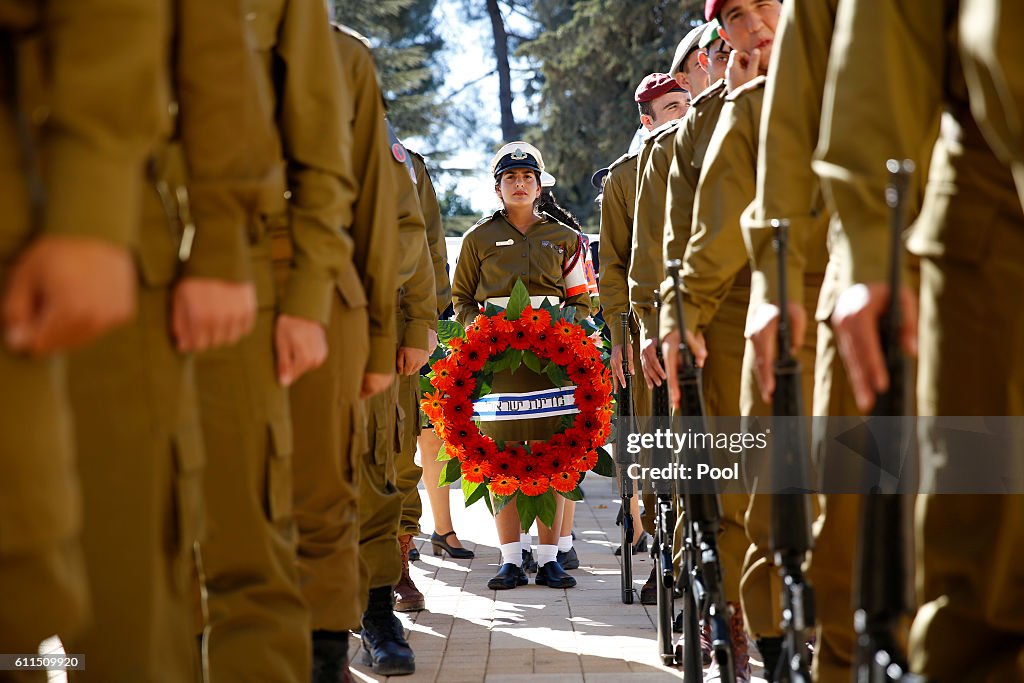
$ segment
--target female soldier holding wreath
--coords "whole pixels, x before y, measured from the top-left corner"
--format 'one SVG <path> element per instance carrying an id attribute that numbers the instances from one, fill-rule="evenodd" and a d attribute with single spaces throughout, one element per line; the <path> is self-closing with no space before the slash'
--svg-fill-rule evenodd
<path id="1" fill-rule="evenodd" d="M 576 309 L 574 319 L 578 323 L 590 314 L 590 302 L 579 233 L 546 214 L 539 214 L 536 207 L 542 191 L 540 180 L 545 165 L 538 149 L 524 142 L 513 142 L 502 147 L 491 162 L 496 194 L 503 208 L 478 223 L 465 234 L 461 252 L 454 274 L 452 292 L 456 318 L 465 326 L 470 325 L 487 302 L 505 309 L 516 281 L 521 280 L 531 296 L 531 305 L 539 307 L 544 297 Z M 497 575 L 487 583 L 490 589 L 510 589 L 529 582 L 521 567 L 520 520 L 514 501 L 498 511 L 495 517 L 501 547 L 502 565 Z M 565 499 L 557 495 L 558 502 L 554 520 L 550 527 L 538 522 L 539 539 L 537 583 L 555 588 L 570 588 L 577 583 L 556 561 L 557 543 Z M 497 441 L 542 441 L 551 437 L 559 426 L 559 417 L 482 421 L 479 430 Z M 495 373 L 491 393 L 521 393 L 552 389 L 552 384 L 546 376 L 523 369 L 514 374 L 508 371 Z"/>

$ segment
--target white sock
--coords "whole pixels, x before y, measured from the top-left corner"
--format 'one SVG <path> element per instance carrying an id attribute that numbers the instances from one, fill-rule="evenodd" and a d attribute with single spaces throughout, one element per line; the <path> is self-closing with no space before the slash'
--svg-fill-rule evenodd
<path id="1" fill-rule="evenodd" d="M 502 560 L 502 564 L 506 564 L 511 563 L 518 566 L 522 563 L 522 551 L 520 542 L 510 542 L 512 543 L 501 544 L 500 549 Z"/>
<path id="2" fill-rule="evenodd" d="M 555 561 L 557 556 L 558 546 L 556 545 L 539 544 L 537 552 L 537 558 L 538 566 L 543 566 L 549 562 Z"/>
<path id="3" fill-rule="evenodd" d="M 558 540 L 557 548 L 558 552 L 567 552 L 572 549 L 573 545 L 573 540 L 571 535 L 567 536 L 560 536 Z"/>
<path id="4" fill-rule="evenodd" d="M 528 533 L 520 533 L 520 542 L 524 550 L 530 550 L 532 546 L 532 536 Z"/>

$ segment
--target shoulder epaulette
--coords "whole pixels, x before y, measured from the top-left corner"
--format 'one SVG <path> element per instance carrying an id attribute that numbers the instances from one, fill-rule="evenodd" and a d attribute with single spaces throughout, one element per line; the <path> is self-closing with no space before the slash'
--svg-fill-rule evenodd
<path id="1" fill-rule="evenodd" d="M 500 213 L 500 209 L 494 213 L 490 215 L 485 215 L 478 221 L 473 225 L 465 231 L 464 236 L 468 236 L 470 232 L 487 223 L 496 218 Z"/>
<path id="2" fill-rule="evenodd" d="M 357 31 L 345 25 L 338 23 L 333 23 L 332 26 L 340 32 L 361 42 L 366 48 L 372 52 L 372 46 L 368 38 Z"/>
<path id="3" fill-rule="evenodd" d="M 707 101 L 722 92 L 726 86 L 726 82 L 724 79 L 720 79 L 700 93 L 695 98 L 691 100 L 691 107 L 696 106 Z"/>
<path id="4" fill-rule="evenodd" d="M 627 153 L 621 156 L 608 166 L 609 174 L 617 167 L 622 165 L 626 163 L 632 159 L 638 157 L 639 151 L 631 153 Z"/>
<path id="5" fill-rule="evenodd" d="M 766 76 L 760 75 L 750 81 L 730 92 L 726 97 L 727 101 L 733 101 L 747 93 L 763 88 L 765 85 L 767 80 Z"/>
<path id="6" fill-rule="evenodd" d="M 651 133 L 651 137 L 657 142 L 676 131 L 682 122 L 682 118 L 676 119 L 660 127 Z"/>

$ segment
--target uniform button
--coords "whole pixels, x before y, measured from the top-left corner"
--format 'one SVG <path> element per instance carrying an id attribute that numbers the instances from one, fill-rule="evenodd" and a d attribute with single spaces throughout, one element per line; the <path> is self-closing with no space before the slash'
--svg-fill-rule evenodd
<path id="1" fill-rule="evenodd" d="M 527 257 L 527 253 L 525 252 L 524 252 L 521 254 L 523 258 Z"/>
<path id="2" fill-rule="evenodd" d="M 254 21 L 256 17 L 256 13 L 254 12 L 250 12 L 246 14 L 245 19 L 248 21 Z"/>

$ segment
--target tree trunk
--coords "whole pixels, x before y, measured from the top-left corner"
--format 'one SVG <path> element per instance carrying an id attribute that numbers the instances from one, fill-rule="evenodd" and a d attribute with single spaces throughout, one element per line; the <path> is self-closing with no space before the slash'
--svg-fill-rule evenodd
<path id="1" fill-rule="evenodd" d="M 512 107 L 511 73 L 509 60 L 508 37 L 498 0 L 486 0 L 487 11 L 491 22 L 494 40 L 494 50 L 499 80 L 499 99 L 501 118 L 501 126 L 503 142 L 513 141 L 519 139 L 519 127 L 514 118 Z"/>

